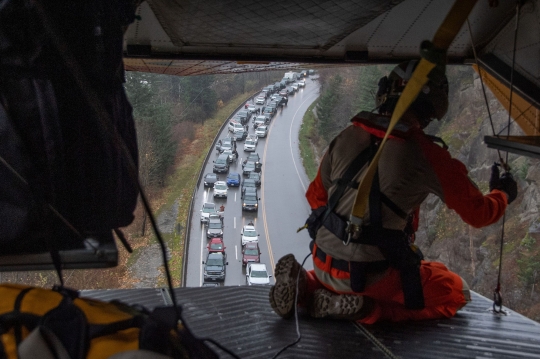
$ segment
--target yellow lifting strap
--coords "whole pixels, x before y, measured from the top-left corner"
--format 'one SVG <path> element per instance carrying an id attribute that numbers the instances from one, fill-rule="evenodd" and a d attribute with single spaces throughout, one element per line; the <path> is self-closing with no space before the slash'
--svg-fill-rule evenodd
<path id="1" fill-rule="evenodd" d="M 379 159 L 385 144 L 392 130 L 399 120 L 419 94 L 422 88 L 428 81 L 428 77 L 433 69 L 436 67 L 444 72 L 444 68 L 446 51 L 466 20 L 477 0 L 457 0 L 437 31 L 435 35 L 432 43 L 425 41 L 421 47 L 422 58 L 416 68 L 401 95 L 397 103 L 385 135 L 368 169 L 359 186 L 349 221 L 348 232 L 348 241 L 344 244 L 348 244 L 351 238 L 360 231 L 364 216 L 368 207 L 369 195 L 371 188 L 373 179 L 377 169 Z"/>

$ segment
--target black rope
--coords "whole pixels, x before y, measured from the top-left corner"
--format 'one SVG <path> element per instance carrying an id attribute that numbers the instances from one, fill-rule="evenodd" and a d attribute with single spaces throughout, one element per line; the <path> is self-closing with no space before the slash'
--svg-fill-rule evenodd
<path id="1" fill-rule="evenodd" d="M 505 314 L 502 308 L 503 299 L 500 292 L 501 288 L 501 282 L 503 258 L 504 235 L 506 212 L 504 213 L 502 223 L 500 247 L 499 266 L 497 281 L 497 285 L 494 291 L 493 312 L 500 314 Z M 513 85 L 514 77 L 515 61 L 519 23 L 520 7 L 520 2 L 516 1 L 516 23 L 515 27 L 513 48 L 512 63 L 510 78 L 510 87 L 509 106 L 508 113 L 507 136 L 510 136 L 511 117 L 513 94 Z M 503 166 L 508 163 L 508 158 L 509 154 L 507 151 Z M 504 167 L 507 173 L 509 171 L 508 167 Z"/>

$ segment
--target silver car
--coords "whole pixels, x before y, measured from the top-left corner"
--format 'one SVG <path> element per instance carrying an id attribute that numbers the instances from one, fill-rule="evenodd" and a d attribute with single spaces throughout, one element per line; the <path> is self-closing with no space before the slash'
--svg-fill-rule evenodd
<path id="1" fill-rule="evenodd" d="M 255 132 L 256 136 L 260 138 L 265 137 L 267 136 L 268 128 L 266 125 L 260 125 L 262 126 L 258 126 Z"/>

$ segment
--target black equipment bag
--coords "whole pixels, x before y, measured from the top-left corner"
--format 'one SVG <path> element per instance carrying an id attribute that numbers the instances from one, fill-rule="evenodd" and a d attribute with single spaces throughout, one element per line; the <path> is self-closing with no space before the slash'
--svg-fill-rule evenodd
<path id="1" fill-rule="evenodd" d="M 29 1 L 3 0 L 0 4 L 0 254 L 28 253 L 81 247 L 83 239 L 90 236 L 96 238 L 111 236 L 112 229 L 127 225 L 132 222 L 138 194 L 137 175 L 137 144 L 132 111 L 123 87 L 122 39 L 123 28 L 134 20 L 135 1 L 123 0 L 65 1 Z"/>

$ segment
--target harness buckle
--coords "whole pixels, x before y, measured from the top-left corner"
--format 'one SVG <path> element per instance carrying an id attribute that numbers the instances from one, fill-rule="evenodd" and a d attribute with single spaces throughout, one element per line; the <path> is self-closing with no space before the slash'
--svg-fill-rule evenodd
<path id="1" fill-rule="evenodd" d="M 347 246 L 350 242 L 352 238 L 357 238 L 361 231 L 361 227 L 363 222 L 363 218 L 356 217 L 351 214 L 349 220 L 348 222 L 347 220 L 347 231 L 348 235 L 346 241 L 342 241 L 345 246 Z"/>

